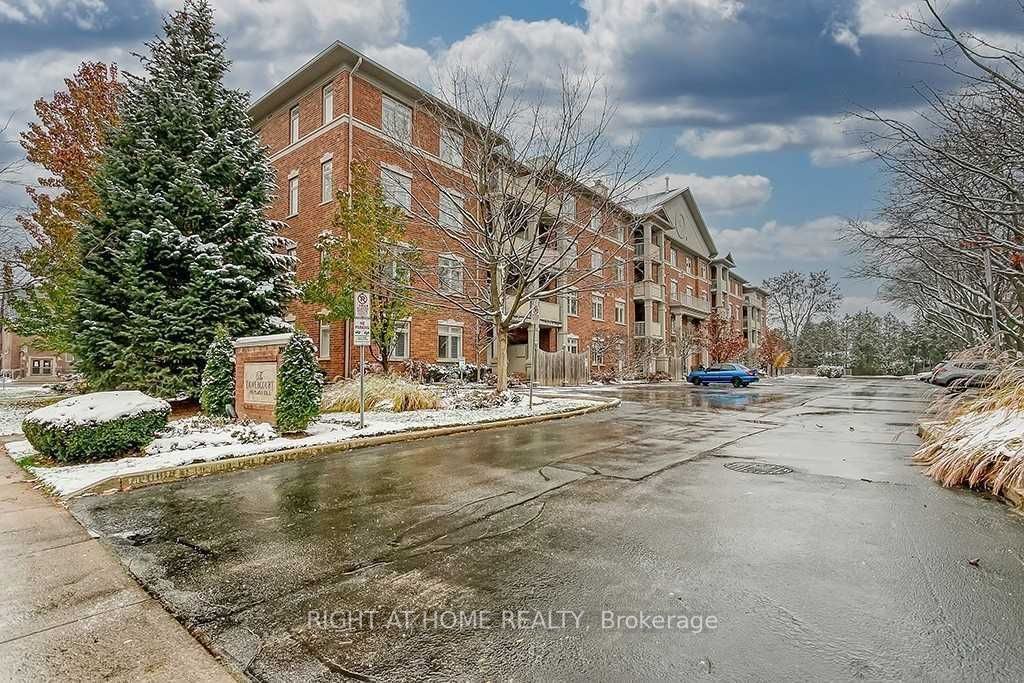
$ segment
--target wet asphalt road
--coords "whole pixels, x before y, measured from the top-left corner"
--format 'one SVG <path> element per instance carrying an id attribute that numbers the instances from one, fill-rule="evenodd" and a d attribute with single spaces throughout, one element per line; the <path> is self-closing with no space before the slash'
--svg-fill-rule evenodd
<path id="1" fill-rule="evenodd" d="M 105 536 L 134 575 L 213 651 L 254 680 L 410 680 L 901 679 L 1024 679 L 1024 518 L 978 494 L 940 489 L 909 461 L 917 442 L 913 426 L 933 391 L 919 382 L 874 380 L 806 381 L 736 390 L 669 385 L 601 390 L 624 399 L 621 408 L 575 419 L 365 450 L 79 501 L 73 507 L 81 522 Z M 791 473 L 763 476 L 726 468 L 756 462 L 787 466 Z M 673 618 L 674 631 L 649 621 L 643 629 L 632 628 L 639 613 Z"/>

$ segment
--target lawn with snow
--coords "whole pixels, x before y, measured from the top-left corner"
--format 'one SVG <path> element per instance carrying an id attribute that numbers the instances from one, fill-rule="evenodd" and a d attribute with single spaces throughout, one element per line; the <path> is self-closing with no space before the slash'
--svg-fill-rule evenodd
<path id="1" fill-rule="evenodd" d="M 6 436 L 22 433 L 21 427 L 22 421 L 27 414 L 43 406 L 60 398 L 58 394 L 54 394 L 48 389 L 39 385 L 18 385 L 8 382 L 0 383 L 0 436 Z"/>
<path id="2" fill-rule="evenodd" d="M 282 437 L 266 424 L 224 424 L 200 418 L 170 423 L 146 449 L 143 455 L 102 462 L 56 467 L 27 467 L 42 483 L 59 495 L 73 494 L 109 478 L 198 463 L 304 447 L 340 444 L 353 439 L 425 429 L 500 421 L 534 415 L 554 414 L 597 405 L 603 402 L 558 398 L 535 398 L 532 410 L 524 398 L 495 407 L 483 408 L 450 408 L 403 412 L 367 412 L 365 429 L 358 429 L 359 413 L 326 413 L 310 426 L 305 437 Z M 27 442 L 8 443 L 8 454 L 17 460 L 33 454 Z"/>

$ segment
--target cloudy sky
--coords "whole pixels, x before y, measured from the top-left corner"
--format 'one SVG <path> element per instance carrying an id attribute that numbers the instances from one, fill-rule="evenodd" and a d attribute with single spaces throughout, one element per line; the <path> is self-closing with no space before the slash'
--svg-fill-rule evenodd
<path id="1" fill-rule="evenodd" d="M 948 84 L 948 73 L 935 66 L 935 46 L 908 30 L 898 16 L 922 11 L 916 0 L 487 0 L 211 0 L 234 65 L 232 82 L 258 96 L 334 39 L 341 39 L 414 81 L 428 83 L 432 69 L 448 63 L 503 64 L 512 60 L 527 78 L 542 79 L 569 64 L 602 74 L 618 101 L 621 130 L 636 133 L 648 149 L 671 150 L 670 182 L 692 187 L 722 251 L 732 251 L 743 275 L 755 281 L 783 269 L 827 269 L 842 277 L 850 260 L 833 236 L 848 217 L 870 218 L 882 187 L 875 166 L 860 159 L 853 125 L 843 115 L 862 106 L 894 113 L 909 112 L 920 102 L 913 87 L 925 80 L 940 87 Z M 161 14 L 180 5 L 182 0 L 0 0 L 0 73 L 4 74 L 0 114 L 16 133 L 31 119 L 33 99 L 51 93 L 84 58 L 113 61 L 129 72 L 138 68 L 133 53 L 159 29 Z M 955 26 L 994 35 L 1020 32 L 1022 15 L 1015 0 L 938 0 Z M 847 310 L 872 305 L 873 284 L 843 279 Z M 23 201 L 13 188 L 0 188 L 0 204 Z"/>

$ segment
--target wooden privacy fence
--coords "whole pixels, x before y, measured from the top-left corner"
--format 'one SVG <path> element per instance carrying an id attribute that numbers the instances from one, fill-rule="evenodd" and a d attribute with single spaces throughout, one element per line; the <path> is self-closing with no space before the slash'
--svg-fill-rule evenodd
<path id="1" fill-rule="evenodd" d="M 572 386 L 590 383 L 590 362 L 589 353 L 574 353 L 566 351 L 546 352 L 538 349 L 537 355 L 536 380 L 538 384 L 546 386 Z"/>

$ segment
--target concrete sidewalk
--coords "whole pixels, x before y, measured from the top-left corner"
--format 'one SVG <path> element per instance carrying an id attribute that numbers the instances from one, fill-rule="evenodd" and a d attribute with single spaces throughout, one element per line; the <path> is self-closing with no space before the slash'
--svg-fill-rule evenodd
<path id="1" fill-rule="evenodd" d="M 0 448 L 0 681 L 86 680 L 179 681 L 229 681 L 234 680 L 216 660 L 125 572 L 116 559 L 78 524 L 69 513 L 35 489 L 21 470 Z"/>

